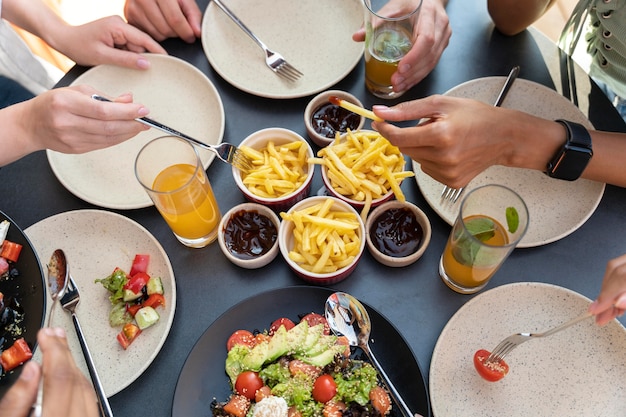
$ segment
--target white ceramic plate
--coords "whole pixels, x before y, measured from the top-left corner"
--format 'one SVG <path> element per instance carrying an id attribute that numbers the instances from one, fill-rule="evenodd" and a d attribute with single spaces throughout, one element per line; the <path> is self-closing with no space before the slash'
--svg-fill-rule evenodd
<path id="1" fill-rule="evenodd" d="M 591 300 L 573 291 L 550 284 L 536 283 L 515 283 L 494 288 L 473 298 L 457 311 L 444 328 L 435 346 L 430 368 L 430 392 L 433 414 L 438 417 L 479 416 L 483 417 L 500 416 L 623 416 L 626 394 L 626 330 L 616 319 L 604 327 L 597 326 L 591 318 L 561 332 L 540 340 L 531 340 L 521 345 L 509 354 L 506 360 L 510 367 L 509 373 L 499 382 L 487 382 L 479 376 L 473 365 L 473 354 L 479 349 L 491 350 L 505 337 L 517 332 L 541 332 L 584 313 Z"/>
<path id="2" fill-rule="evenodd" d="M 149 117 L 184 133 L 210 144 L 218 144 L 222 142 L 225 124 L 224 108 L 219 93 L 209 79 L 195 67 L 177 58 L 163 55 L 146 54 L 152 65 L 148 71 L 135 70 L 109 65 L 102 65 L 91 68 L 76 79 L 71 85 L 86 84 L 90 85 L 110 98 L 126 92 L 133 92 L 134 101 L 146 105 L 150 111 Z M 134 160 L 141 147 L 150 140 L 166 134 L 155 129 L 150 129 L 116 146 L 79 155 L 69 155 L 47 150 L 48 158 L 53 171 L 61 183 L 76 196 L 97 206 L 116 209 L 133 209 L 151 206 L 152 202 L 134 176 Z M 214 159 L 214 153 L 197 148 L 206 168 Z"/>
<path id="3" fill-rule="evenodd" d="M 170 331 L 176 306 L 176 288 L 173 271 L 167 255 L 156 239 L 144 228 L 135 222 L 119 214 L 98 210 L 77 210 L 58 214 L 43 220 L 27 228 L 25 232 L 32 242 L 43 265 L 47 263 L 55 249 L 62 248 L 67 256 L 70 272 L 80 291 L 81 299 L 76 311 L 106 394 L 109 397 L 121 391 L 138 378 L 148 367 L 158 354 Z M 166 309 L 158 308 L 160 319 L 154 326 L 144 330 L 127 350 L 122 350 L 115 337 L 121 329 L 111 327 L 107 321 L 110 308 L 108 293 L 100 283 L 94 283 L 95 279 L 104 278 L 111 274 L 115 267 L 120 267 L 128 273 L 134 257 L 138 253 L 150 255 L 148 273 L 162 278 L 166 300 Z M 89 374 L 70 315 L 62 309 L 59 303 L 55 312 L 53 325 L 66 329 L 71 350 L 78 365 L 89 380 Z M 48 314 L 52 303 L 48 302 Z"/>
<path id="4" fill-rule="evenodd" d="M 582 179 L 572 182 L 553 179 L 538 171 L 498 166 L 492 166 L 474 178 L 467 186 L 464 193 L 482 185 L 492 183 L 504 185 L 516 191 L 528 205 L 530 222 L 528 230 L 518 247 L 535 247 L 556 241 L 572 233 L 585 223 L 600 203 L 606 184 Z M 517 79 L 505 99 L 502 106 L 519 110 L 547 119 L 556 119 L 561 118 L 580 123 L 593 130 L 592 125 L 576 106 L 556 92 L 542 85 L 523 79 Z M 441 193 L 444 185 L 422 172 L 419 164 L 413 161 L 417 184 L 429 204 L 441 218 L 451 225 L 458 214 L 459 203 L 451 204 L 441 201 Z M 449 96 L 471 98 L 488 103 L 494 103 L 506 77 L 488 77 L 465 82 L 444 94 Z"/>
<path id="5" fill-rule="evenodd" d="M 244 0 L 227 0 L 226 5 L 243 23 L 271 49 L 281 53 L 287 61 L 305 75 L 295 83 L 285 80 L 270 70 L 265 63 L 265 55 L 259 46 L 249 37 L 217 6 L 210 2 L 204 14 L 202 30 L 202 42 L 205 53 L 214 70 L 228 82 L 239 89 L 255 95 L 271 98 L 293 98 L 307 96 L 323 90 L 342 80 L 360 62 L 363 52 L 363 42 L 354 42 L 350 36 L 363 25 L 364 7 L 361 0 L 257 0 L 252 3 Z"/>

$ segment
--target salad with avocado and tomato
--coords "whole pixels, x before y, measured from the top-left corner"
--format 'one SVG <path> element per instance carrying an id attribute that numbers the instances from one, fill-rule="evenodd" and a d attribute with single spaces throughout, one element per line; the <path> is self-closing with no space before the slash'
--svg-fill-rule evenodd
<path id="1" fill-rule="evenodd" d="M 111 303 L 111 309 L 109 313 L 109 324 L 113 327 L 123 327 L 117 335 L 117 341 L 123 349 L 127 349 L 140 334 L 144 330 L 156 324 L 161 319 L 157 309 L 164 307 L 166 302 L 161 277 L 152 276 L 148 275 L 149 255 L 136 254 L 128 274 L 117 266 L 108 277 L 101 279 L 96 279 L 94 283 L 101 283 L 109 292 L 109 299 Z"/>
<path id="2" fill-rule="evenodd" d="M 353 357 L 347 338 L 332 334 L 324 316 L 316 313 L 310 313 L 303 316 L 296 325 L 290 318 L 280 318 L 274 321 L 268 330 L 254 333 L 247 330 L 235 330 L 227 341 L 228 354 L 224 365 L 232 391 L 230 398 L 222 403 L 214 399 L 211 405 L 213 417 L 339 417 L 343 415 L 362 416 L 385 416 L 391 412 L 391 398 L 379 382 L 377 371 L 369 362 Z"/>

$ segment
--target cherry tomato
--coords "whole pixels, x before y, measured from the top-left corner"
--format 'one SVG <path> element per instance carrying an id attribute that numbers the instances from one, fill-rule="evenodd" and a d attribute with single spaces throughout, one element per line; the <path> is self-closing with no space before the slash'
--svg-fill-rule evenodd
<path id="1" fill-rule="evenodd" d="M 264 386 L 263 381 L 259 376 L 257 372 L 249 371 L 244 371 L 238 375 L 235 385 L 235 389 L 237 393 L 244 396 L 250 400 L 254 400 L 256 392 Z"/>
<path id="2" fill-rule="evenodd" d="M 246 330 L 237 330 L 230 336 L 227 342 L 227 350 L 230 351 L 234 345 L 243 345 L 249 348 L 253 348 L 256 344 L 256 340 L 254 335 L 250 331 Z"/>
<path id="3" fill-rule="evenodd" d="M 294 327 L 295 327 L 295 325 L 292 320 L 283 317 L 278 319 L 273 322 L 272 323 L 269 329 L 269 335 L 272 336 L 281 325 L 283 325 L 287 331 Z"/>
<path id="4" fill-rule="evenodd" d="M 329 335 L 331 331 L 328 323 L 325 317 L 317 313 L 310 313 L 302 317 L 301 321 L 307 321 L 310 327 L 314 326 L 320 323 L 324 325 L 324 333 L 325 335 Z"/>
<path id="5" fill-rule="evenodd" d="M 337 391 L 337 386 L 334 380 L 331 376 L 327 374 L 323 374 L 315 380 L 312 392 L 313 398 L 317 401 L 322 403 L 326 403 L 332 399 L 336 395 Z"/>
<path id="6" fill-rule="evenodd" d="M 500 380 L 509 372 L 509 365 L 503 360 L 496 362 L 485 363 L 485 360 L 490 356 L 490 352 L 481 348 L 474 355 L 473 360 L 475 368 L 481 377 L 488 381 L 493 382 Z"/>

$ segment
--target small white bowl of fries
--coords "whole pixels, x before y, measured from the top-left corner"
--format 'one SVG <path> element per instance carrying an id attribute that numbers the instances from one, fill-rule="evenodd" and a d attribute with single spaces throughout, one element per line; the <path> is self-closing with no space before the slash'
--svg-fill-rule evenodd
<path id="1" fill-rule="evenodd" d="M 309 161 L 313 156 L 313 150 L 307 141 L 300 135 L 290 130 L 282 128 L 266 128 L 253 133 L 242 141 L 238 148 L 252 161 L 255 168 L 245 173 L 232 166 L 232 172 L 235 182 L 247 200 L 264 205 L 277 212 L 286 210 L 309 195 L 314 174 L 315 165 Z"/>
<path id="2" fill-rule="evenodd" d="M 414 176 L 413 172 L 404 170 L 406 163 L 403 154 L 385 138 L 375 131 L 369 130 L 361 130 L 353 132 L 351 130 L 326 147 L 318 150 L 318 157 L 313 159 L 315 163 L 321 165 L 323 182 L 329 194 L 346 202 L 359 211 L 364 222 L 371 209 L 395 197 L 398 200 L 404 202 L 405 198 L 400 186 L 405 178 Z"/>
<path id="3" fill-rule="evenodd" d="M 304 280 L 315 285 L 332 285 L 345 279 L 354 271 L 364 252 L 366 240 L 364 223 L 356 210 L 349 204 L 339 199 L 328 196 L 314 196 L 303 200 L 296 204 L 289 211 L 279 213 L 282 218 L 278 235 L 279 247 L 282 255 L 291 269 Z"/>

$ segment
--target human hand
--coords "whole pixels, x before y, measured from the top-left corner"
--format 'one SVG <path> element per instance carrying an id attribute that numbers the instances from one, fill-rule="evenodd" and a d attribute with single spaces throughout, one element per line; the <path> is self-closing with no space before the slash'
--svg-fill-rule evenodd
<path id="1" fill-rule="evenodd" d="M 67 30 L 59 32 L 64 36 L 55 42 L 55 48 L 62 52 L 78 64 L 82 65 L 91 66 L 102 64 L 113 64 L 131 68 L 147 69 L 151 63 L 140 53 L 149 52 L 163 54 L 168 54 L 158 43 L 147 34 L 123 21 L 120 16 L 110 16 L 79 26 L 69 26 Z"/>
<path id="2" fill-rule="evenodd" d="M 373 122 L 372 127 L 384 136 L 394 145 L 399 147 L 402 152 L 421 164 L 422 171 L 439 181 L 454 188 L 465 186 L 470 180 L 490 166 L 502 163 L 503 157 L 509 150 L 510 145 L 506 135 L 498 133 L 505 124 L 501 121 L 505 116 L 493 111 L 493 107 L 478 101 L 434 95 L 424 99 L 404 102 L 392 107 L 377 105 L 373 106 L 374 113 L 389 122 L 425 119 L 423 122 L 414 126 L 401 128 L 386 122 Z"/>
<path id="3" fill-rule="evenodd" d="M 107 103 L 91 99 L 92 94 L 103 94 L 88 86 L 83 85 L 50 90 L 30 100 L 9 107 L 0 111 L 0 121 L 5 127 L 5 133 L 0 139 L 0 147 L 5 150 L 0 155 L 0 167 L 36 150 L 49 149 L 65 153 L 82 153 L 115 145 L 149 128 L 134 119 L 148 114 L 148 110 L 141 104 L 133 103 L 131 94 L 124 94 L 116 98 L 114 103 Z"/>
<path id="4" fill-rule="evenodd" d="M 605 325 L 613 319 L 624 314 L 626 307 L 626 254 L 608 261 L 600 293 L 597 299 L 589 306 L 589 311 L 596 316 L 596 322 L 600 325 Z"/>
<path id="5" fill-rule="evenodd" d="M 95 394 L 91 384 L 77 367 L 70 352 L 64 330 L 57 328 L 42 328 L 38 334 L 38 343 L 42 353 L 43 369 L 43 415 L 47 417 L 61 416 L 66 417 L 99 417 L 99 411 Z M 3 417 L 28 417 L 36 400 L 38 387 L 42 372 L 40 367 L 35 361 L 30 361 L 23 366 L 19 378 L 0 401 L 0 407 Z"/>
<path id="6" fill-rule="evenodd" d="M 179 37 L 188 43 L 192 43 L 201 36 L 201 28 L 202 14 L 195 0 L 126 0 L 124 8 L 124 13 L 126 18 L 129 23 L 145 31 L 158 41 L 162 41 L 168 38 L 175 37 Z"/>
<path id="7" fill-rule="evenodd" d="M 408 54 L 399 61 L 397 71 L 393 74 L 391 80 L 395 92 L 403 92 L 414 86 L 427 76 L 435 67 L 449 42 L 452 32 L 443 0 L 423 0 L 418 21 L 414 35 L 414 44 Z M 392 10 L 401 6 L 402 0 L 392 0 L 380 10 L 387 9 Z M 365 28 L 361 29 L 353 34 L 353 41 L 365 41 Z"/>

